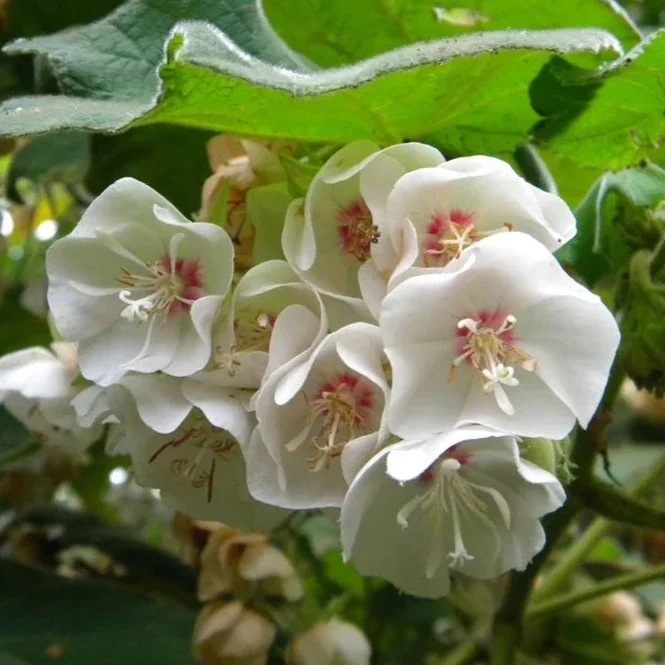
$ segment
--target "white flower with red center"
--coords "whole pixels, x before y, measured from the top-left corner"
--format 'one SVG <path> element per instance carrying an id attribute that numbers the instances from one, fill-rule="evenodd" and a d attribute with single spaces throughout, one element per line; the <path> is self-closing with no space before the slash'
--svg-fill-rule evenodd
<path id="1" fill-rule="evenodd" d="M 64 452 L 78 453 L 91 445 L 102 434 L 98 426 L 81 426 L 77 421 L 76 414 L 69 401 L 81 390 L 72 385 L 78 374 L 76 345 L 63 342 L 54 342 L 50 349 L 39 347 L 31 347 L 0 357 L 0 403 L 35 436 L 36 440 L 47 446 L 60 448 Z"/>
<path id="2" fill-rule="evenodd" d="M 57 326 L 67 339 L 79 342 L 80 364 L 83 376 L 102 385 L 108 385 L 128 371 L 149 372 L 161 371 L 176 376 L 186 376 L 203 368 L 211 357 L 211 333 L 214 320 L 230 285 L 233 271 L 233 246 L 228 236 L 222 229 L 210 224 L 189 222 L 167 201 L 148 186 L 128 177 L 111 185 L 92 203 L 70 235 L 54 243 L 47 253 L 47 270 L 50 282 L 48 294 L 49 305 Z"/>
<path id="3" fill-rule="evenodd" d="M 247 449 L 249 488 L 256 499 L 288 508 L 340 506 L 348 483 L 362 466 L 389 436 L 385 421 L 385 407 L 388 401 L 389 389 L 383 366 L 383 347 L 378 327 L 356 322 L 326 337 L 306 361 L 288 366 L 286 371 L 275 372 L 259 391 L 255 404 L 259 424 Z"/>
<path id="4" fill-rule="evenodd" d="M 229 308 L 222 316 L 215 335 L 213 359 L 210 370 L 204 374 L 208 377 L 218 377 L 228 384 L 253 390 L 260 386 L 264 374 L 269 374 L 292 358 L 280 353 L 285 338 L 292 354 L 313 349 L 325 336 L 328 325 L 322 301 L 314 289 L 301 281 L 297 274 L 284 261 L 275 260 L 262 263 L 249 270 L 236 285 Z M 300 348 L 296 350 L 290 348 L 295 338 L 299 340 Z"/>
<path id="5" fill-rule="evenodd" d="M 383 209 L 390 188 L 401 175 L 416 168 L 435 166 L 445 161 L 439 151 L 427 145 L 415 143 L 400 144 L 381 150 L 370 141 L 357 141 L 345 147 L 333 155 L 314 178 L 308 190 L 305 200 L 294 201 L 287 212 L 282 239 L 282 245 L 286 259 L 305 281 L 322 293 L 337 301 L 333 306 L 349 305 L 357 312 L 356 321 L 361 313 L 366 316 L 358 283 L 358 270 L 375 252 L 382 253 L 382 244 L 389 245 L 388 239 L 383 240 Z M 361 193 L 361 185 L 365 175 L 377 183 L 368 198 Z"/>
<path id="6" fill-rule="evenodd" d="M 422 168 L 403 175 L 392 187 L 385 206 L 383 226 L 392 245 L 392 257 L 384 252 L 383 261 L 378 257 L 363 267 L 360 276 L 361 289 L 370 309 L 376 312 L 386 291 L 396 285 L 405 270 L 445 266 L 460 258 L 465 249 L 482 239 L 494 234 L 518 231 L 530 234 L 551 251 L 556 250 L 575 235 L 576 223 L 573 213 L 559 196 L 541 190 L 526 182 L 503 160 L 485 156 L 470 156 L 451 160 L 432 168 Z M 384 196 L 383 185 L 378 178 L 367 178 L 361 184 L 362 195 L 368 198 Z"/>
<path id="7" fill-rule="evenodd" d="M 512 569 L 523 570 L 545 543 L 545 535 L 539 521 L 542 516 L 557 509 L 565 499 L 563 488 L 554 475 L 521 458 L 515 438 L 476 425 L 436 435 L 424 440 L 398 443 L 382 450 L 363 468 L 351 484 L 341 510 L 341 535 L 345 554 L 362 574 L 383 577 L 405 592 L 418 596 L 437 597 L 448 592 L 451 571 L 480 579 L 492 579 Z"/>
<path id="8" fill-rule="evenodd" d="M 460 261 L 446 267 L 409 277 L 388 294 L 382 304 L 380 322 L 387 355 L 394 373 L 388 419 L 391 431 L 403 438 L 420 438 L 464 424 L 477 423 L 522 436 L 564 438 L 577 420 L 586 428 L 601 398 L 619 341 L 619 333 L 615 319 L 599 298 L 571 279 L 544 246 L 526 234 L 516 232 L 489 236 L 466 250 Z"/>

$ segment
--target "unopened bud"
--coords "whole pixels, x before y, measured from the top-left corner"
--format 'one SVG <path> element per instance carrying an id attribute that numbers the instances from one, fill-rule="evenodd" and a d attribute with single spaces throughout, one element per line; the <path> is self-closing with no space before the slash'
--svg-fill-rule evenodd
<path id="1" fill-rule="evenodd" d="M 264 596 L 275 596 L 294 602 L 302 597 L 303 589 L 298 575 L 288 558 L 276 548 L 269 544 L 264 534 L 248 533 L 226 527 L 222 527 L 211 536 L 201 556 L 201 569 L 199 577 L 198 592 L 199 601 L 207 601 L 217 598 L 223 594 L 231 592 L 240 597 L 253 590 L 259 590 Z"/>
<path id="2" fill-rule="evenodd" d="M 337 619 L 333 619 L 325 623 L 318 624 L 307 632 L 297 637 L 289 644 L 286 654 L 286 665 L 369 665 L 371 654 L 371 645 L 364 633 L 354 625 Z"/>
<path id="3" fill-rule="evenodd" d="M 269 651 L 276 634 L 276 627 L 264 617 L 246 608 L 242 603 L 236 601 L 228 603 L 220 602 L 208 605 L 200 613 L 195 626 L 193 638 L 193 652 L 196 658 L 205 665 L 265 665 Z"/>

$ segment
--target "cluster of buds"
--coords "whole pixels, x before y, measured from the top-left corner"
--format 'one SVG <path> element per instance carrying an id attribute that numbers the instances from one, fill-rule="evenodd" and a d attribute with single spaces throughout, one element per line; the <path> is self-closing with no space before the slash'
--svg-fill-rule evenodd
<path id="1" fill-rule="evenodd" d="M 303 589 L 299 577 L 288 558 L 268 541 L 264 534 L 247 533 L 221 525 L 210 536 L 201 554 L 198 584 L 198 599 L 206 604 L 199 615 L 193 637 L 193 650 L 198 659 L 207 665 L 262 665 L 266 662 L 269 651 L 277 632 L 276 624 L 251 606 L 258 600 L 295 602 L 303 596 Z"/>
<path id="2" fill-rule="evenodd" d="M 272 247 L 275 257 L 239 271 L 233 262 L 239 243 L 204 214 L 193 223 L 150 187 L 129 178 L 114 183 L 91 204 L 71 234 L 53 243 L 47 254 L 49 310 L 65 340 L 78 345 L 79 370 L 89 384 L 70 399 L 80 427 L 110 424 L 109 451 L 131 454 L 136 480 L 160 491 L 165 502 L 198 519 L 216 520 L 244 529 L 270 529 L 292 510 L 322 508 L 339 512 L 343 552 L 363 574 L 381 576 L 410 594 L 435 598 L 448 592 L 451 572 L 485 580 L 525 566 L 545 543 L 540 518 L 564 503 L 564 488 L 554 475 L 521 456 L 520 437 L 564 439 L 578 423 L 586 428 L 600 401 L 620 338 L 615 319 L 599 298 L 569 277 L 552 254 L 575 234 L 575 219 L 563 199 L 529 185 L 504 161 L 483 155 L 446 160 L 437 149 L 417 142 L 381 148 L 366 140 L 339 149 L 315 174 L 303 198 L 291 200 L 284 216 L 280 247 Z M 246 141 L 246 158 L 223 163 L 220 177 L 232 190 L 247 191 L 257 173 Z M 226 606 L 218 625 L 229 626 L 246 615 L 245 606 Z M 220 587 L 238 582 L 217 576 Z M 260 564 L 249 555 L 248 569 Z"/>

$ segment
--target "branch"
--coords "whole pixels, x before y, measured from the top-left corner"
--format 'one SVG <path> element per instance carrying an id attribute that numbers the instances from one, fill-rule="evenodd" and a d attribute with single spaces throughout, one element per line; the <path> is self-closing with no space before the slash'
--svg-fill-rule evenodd
<path id="1" fill-rule="evenodd" d="M 660 510 L 642 501 L 637 500 L 626 493 L 596 479 L 592 479 L 589 483 L 580 488 L 576 488 L 576 492 L 587 507 L 592 509 L 604 517 L 616 522 L 626 523 L 630 525 L 654 529 L 665 529 L 665 511 Z"/>
<path id="2" fill-rule="evenodd" d="M 528 619 L 534 619 L 558 613 L 562 610 L 606 595 L 615 591 L 632 588 L 652 581 L 665 576 L 665 564 L 651 567 L 641 572 L 633 572 L 616 576 L 582 590 L 556 596 L 548 600 L 533 605 L 527 612 Z"/>

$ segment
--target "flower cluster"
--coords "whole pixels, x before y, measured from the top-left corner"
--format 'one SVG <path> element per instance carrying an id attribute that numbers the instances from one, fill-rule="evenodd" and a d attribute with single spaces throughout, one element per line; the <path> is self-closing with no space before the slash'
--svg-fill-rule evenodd
<path id="1" fill-rule="evenodd" d="M 531 186 L 504 161 L 483 155 L 447 160 L 433 147 L 411 142 L 384 148 L 361 140 L 338 151 L 314 175 L 303 198 L 292 200 L 286 211 L 281 239 L 283 258 L 259 262 L 245 272 L 234 271 L 234 244 L 223 225 L 189 220 L 150 187 L 129 178 L 113 184 L 92 203 L 72 233 L 54 243 L 47 254 L 50 311 L 63 338 L 78 345 L 80 372 L 91 384 L 72 398 L 80 426 L 112 423 L 111 451 L 130 453 L 138 482 L 160 490 L 165 501 L 196 518 L 217 520 L 242 528 L 270 528 L 295 509 L 338 509 L 344 554 L 364 574 L 382 576 L 410 594 L 433 597 L 447 593 L 452 571 L 484 580 L 525 566 L 545 543 L 540 518 L 562 505 L 565 495 L 558 478 L 521 456 L 522 437 L 563 439 L 577 423 L 586 428 L 601 398 L 619 340 L 615 319 L 598 298 L 568 276 L 552 254 L 575 234 L 575 218 L 560 197 Z M 251 177 L 252 150 L 221 169 L 210 190 L 227 176 L 244 202 L 253 183 L 280 180 Z"/>

